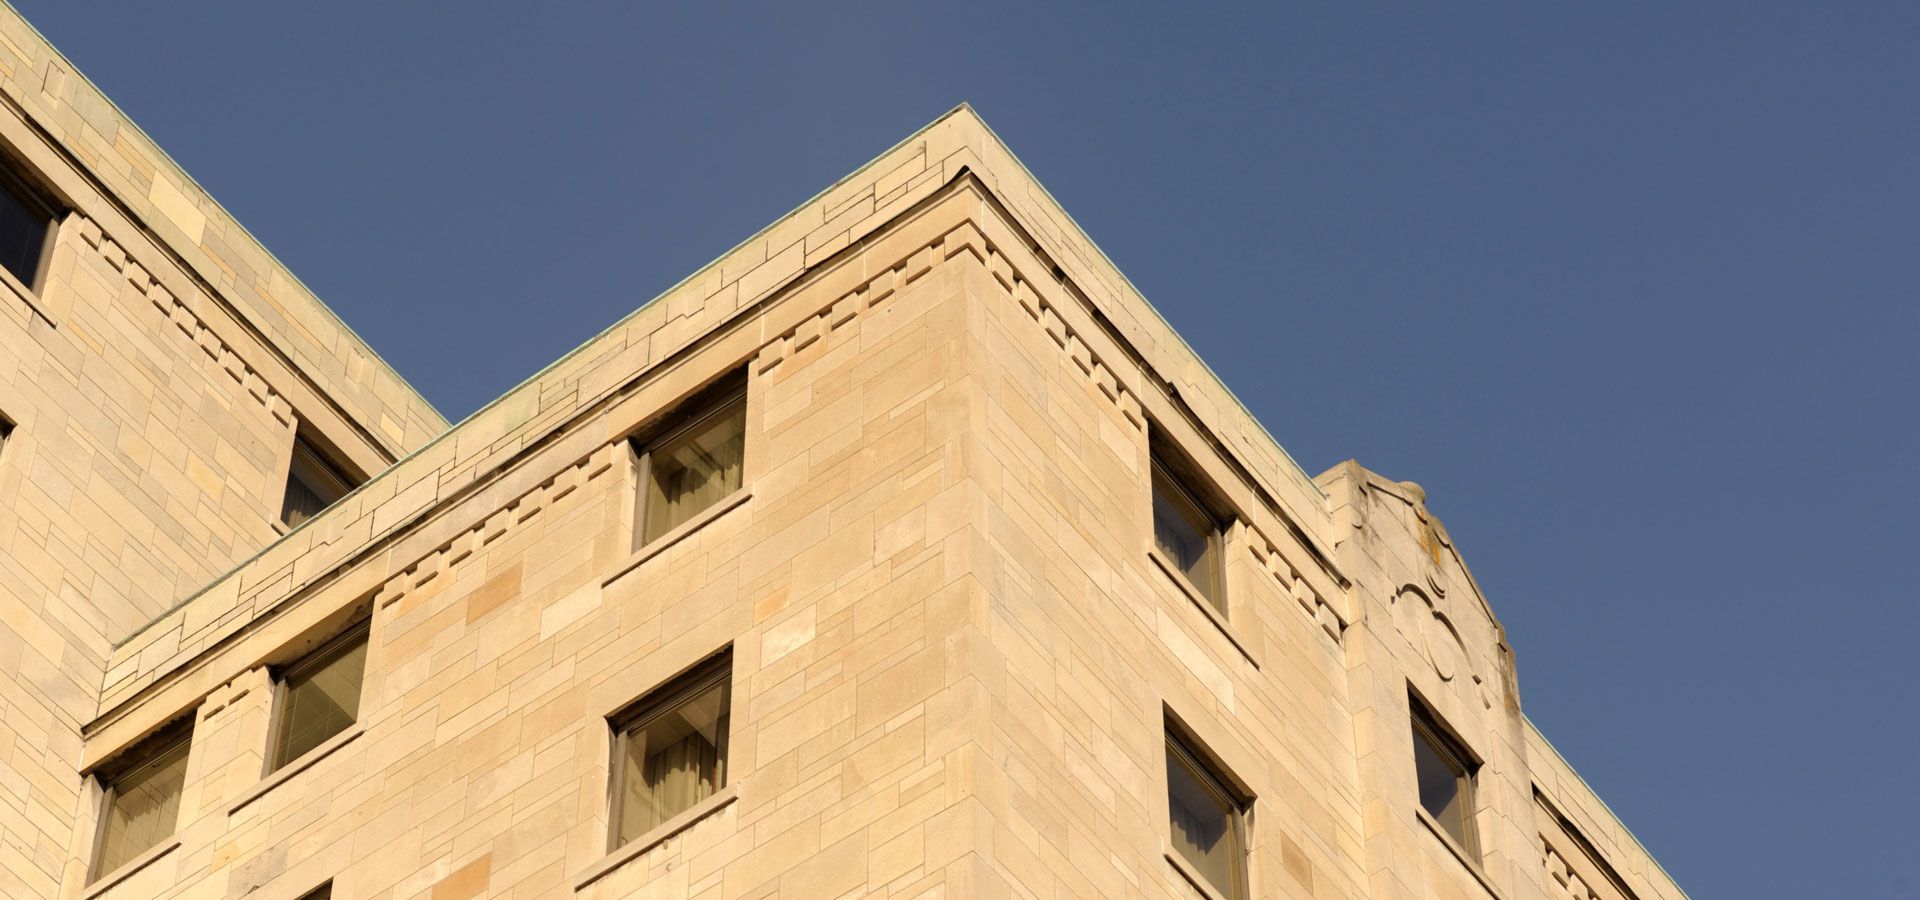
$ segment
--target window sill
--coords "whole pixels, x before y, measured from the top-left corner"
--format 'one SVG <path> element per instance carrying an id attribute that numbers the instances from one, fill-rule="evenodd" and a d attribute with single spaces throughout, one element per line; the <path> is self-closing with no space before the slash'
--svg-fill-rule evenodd
<path id="1" fill-rule="evenodd" d="M 583 890 L 594 882 L 701 821 L 715 814 L 738 800 L 737 787 L 730 785 L 614 851 L 582 872 L 575 880 L 575 891 Z"/>
<path id="2" fill-rule="evenodd" d="M 1163 845 L 1163 856 L 1169 864 L 1207 900 L 1230 900 L 1224 895 L 1199 873 L 1174 849 Z"/>
<path id="3" fill-rule="evenodd" d="M 1215 606 L 1203 596 L 1166 556 L 1156 548 L 1149 547 L 1148 556 L 1159 569 L 1170 579 L 1181 592 L 1226 638 L 1231 645 L 1256 669 L 1260 668 L 1260 664 L 1245 642 Z"/>
<path id="4" fill-rule="evenodd" d="M 1495 887 L 1481 867 L 1463 847 L 1423 809 L 1416 807 L 1414 811 L 1417 819 L 1462 865 L 1478 882 L 1487 893 L 1496 900 L 1504 900 L 1503 896 Z"/>
<path id="5" fill-rule="evenodd" d="M 313 766 L 336 751 L 360 737 L 365 729 L 357 723 L 264 777 L 261 781 L 244 792 L 229 805 L 227 813 L 230 817 L 281 784 Z"/>
<path id="6" fill-rule="evenodd" d="M 606 587 L 649 560 L 721 516 L 751 499 L 752 490 L 750 485 L 737 490 L 700 513 L 635 551 L 614 567 L 611 573 L 603 579 L 602 586 Z"/>
<path id="7" fill-rule="evenodd" d="M 105 892 L 170 853 L 181 845 L 179 835 L 175 834 L 113 870 L 97 878 L 86 886 L 80 895 L 80 900 L 88 900 Z"/>
<path id="8" fill-rule="evenodd" d="M 58 326 L 44 306 L 37 294 L 9 271 L 0 266 L 0 285 L 13 293 L 34 313 L 50 326 Z"/>

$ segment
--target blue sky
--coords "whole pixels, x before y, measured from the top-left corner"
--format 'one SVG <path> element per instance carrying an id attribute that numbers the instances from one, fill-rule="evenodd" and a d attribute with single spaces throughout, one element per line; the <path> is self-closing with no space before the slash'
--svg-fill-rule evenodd
<path id="1" fill-rule="evenodd" d="M 1310 473 L 1347 458 L 1425 486 L 1510 632 L 1527 712 L 1696 898 L 1920 896 L 1910 861 L 1919 842 L 1914 580 L 1920 265 L 1920 5 L 1885 3 L 1262 5 L 1199 12 L 1170 5 L 1114 4 L 1073 13 L 1025 4 L 786 6 L 492 3 L 172 4 L 15 0 L 22 11 L 447 415 L 457 420 L 961 100 L 970 101 Z"/>

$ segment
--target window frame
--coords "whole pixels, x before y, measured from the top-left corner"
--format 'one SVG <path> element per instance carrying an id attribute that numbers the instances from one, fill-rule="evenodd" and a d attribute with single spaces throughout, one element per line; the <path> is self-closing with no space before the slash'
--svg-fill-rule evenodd
<path id="1" fill-rule="evenodd" d="M 86 884 L 91 885 L 136 860 L 179 834 L 179 811 L 177 807 L 172 831 L 166 836 L 108 869 L 101 867 L 111 813 L 119 791 L 119 783 L 129 776 L 157 765 L 177 750 L 185 755 L 182 765 L 190 765 L 196 711 L 162 727 L 157 731 L 120 752 L 114 761 L 96 771 L 93 776 L 100 788 L 90 857 L 87 864 Z M 183 779 L 182 796 L 184 801 L 185 784 Z"/>
<path id="2" fill-rule="evenodd" d="M 679 525 L 666 529 L 660 535 L 647 536 L 649 506 L 648 497 L 653 475 L 653 460 L 657 451 L 733 410 L 737 406 L 742 417 L 742 444 L 746 440 L 747 386 L 744 374 L 727 377 L 684 401 L 665 420 L 665 427 L 647 434 L 629 439 L 635 472 L 632 551 L 638 551 L 675 532 Z M 746 488 L 744 446 L 743 445 L 741 486 L 735 491 Z M 688 521 L 698 518 L 701 513 L 694 513 Z"/>
<path id="3" fill-rule="evenodd" d="M 319 515 L 357 488 L 365 479 L 355 479 L 353 474 L 337 461 L 317 442 L 308 437 L 303 431 L 296 431 L 290 455 L 283 493 L 282 507 L 278 519 L 279 524 L 288 529 L 296 528 Z M 291 488 L 302 469 L 303 460 L 307 470 L 333 482 L 340 489 L 337 496 L 296 524 L 289 521 Z"/>
<path id="4" fill-rule="evenodd" d="M 1194 468 L 1176 449 L 1157 442 L 1149 449 L 1149 504 L 1150 546 L 1167 560 L 1178 575 L 1224 619 L 1231 619 L 1226 580 L 1227 530 L 1232 517 L 1219 512 L 1219 505 L 1211 501 L 1202 489 L 1190 485 L 1196 478 L 1189 474 Z M 1212 562 L 1207 568 L 1208 584 L 1197 583 L 1180 568 L 1179 562 L 1160 550 L 1151 504 L 1158 501 L 1162 482 L 1172 490 L 1172 498 L 1187 505 L 1199 519 L 1210 524 L 1205 539 Z"/>
<path id="5" fill-rule="evenodd" d="M 629 841 L 621 841 L 620 829 L 624 814 L 625 786 L 621 777 L 622 765 L 633 732 L 690 701 L 705 691 L 718 686 L 722 692 L 721 708 L 729 726 L 720 735 L 716 749 L 717 771 L 715 797 L 724 792 L 729 783 L 730 769 L 729 760 L 732 731 L 733 667 L 732 647 L 728 646 L 671 677 L 607 719 L 612 734 L 607 781 L 608 812 L 607 849 L 611 854 L 644 836 L 635 834 Z"/>
<path id="6" fill-rule="evenodd" d="M 1251 873 L 1250 817 L 1252 801 L 1234 780 L 1223 774 L 1225 768 L 1200 749 L 1198 742 L 1187 736 L 1169 716 L 1165 726 L 1164 746 L 1168 764 L 1179 763 L 1192 779 L 1230 810 L 1229 833 L 1233 842 L 1232 869 L 1232 885 L 1226 890 L 1208 881 L 1208 887 L 1228 900 L 1248 900 L 1251 896 Z M 1173 817 L 1170 799 L 1162 835 L 1170 854 L 1181 857 L 1181 863 L 1189 868 L 1196 868 L 1181 852 L 1172 839 Z M 1205 880 L 1205 876 L 1196 870 L 1192 874 Z M 1171 793 L 1171 784 L 1164 784 L 1164 788 Z"/>
<path id="7" fill-rule="evenodd" d="M 50 267 L 61 223 L 66 214 L 65 206 L 57 202 L 20 171 L 26 165 L 10 157 L 0 157 L 0 188 L 31 212 L 37 212 L 45 217 L 46 227 L 31 278 L 23 278 L 0 264 L 0 268 L 37 298 L 40 294 Z"/>
<path id="8" fill-rule="evenodd" d="M 357 621 L 287 665 L 268 667 L 272 685 L 270 717 L 264 758 L 263 777 L 271 775 L 295 763 L 318 749 L 319 745 L 289 759 L 276 760 L 288 713 L 286 693 L 289 681 L 335 660 L 349 651 L 354 643 L 365 640 L 371 650 L 371 617 Z M 360 723 L 360 710 L 357 705 L 353 722 L 326 740 L 345 732 Z M 361 702 L 365 701 L 366 671 L 364 663 L 361 674 Z"/>
<path id="9" fill-rule="evenodd" d="M 1427 811 L 1419 799 L 1420 787 L 1418 747 L 1413 747 L 1415 808 L 1451 839 L 1472 859 L 1478 861 L 1481 857 L 1476 814 L 1477 775 L 1483 764 L 1432 708 L 1416 694 L 1409 692 L 1409 717 L 1412 740 L 1425 742 L 1448 768 L 1454 772 L 1462 806 L 1463 835 L 1453 835 L 1444 823 Z"/>

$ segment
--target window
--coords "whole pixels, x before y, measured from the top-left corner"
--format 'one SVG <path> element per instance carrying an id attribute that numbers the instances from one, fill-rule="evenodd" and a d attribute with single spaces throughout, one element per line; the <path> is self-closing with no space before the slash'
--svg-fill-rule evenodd
<path id="1" fill-rule="evenodd" d="M 614 719 L 611 847 L 617 849 L 715 794 L 725 786 L 730 716 L 730 654 L 721 654 L 651 694 L 628 712 Z"/>
<path id="2" fill-rule="evenodd" d="M 1478 854 L 1476 837 L 1472 818 L 1474 773 L 1478 766 L 1459 743 L 1440 725 L 1438 720 L 1418 698 L 1410 698 L 1414 758 L 1420 804 L 1427 814 L 1469 854 Z"/>
<path id="3" fill-rule="evenodd" d="M 127 753 L 125 761 L 101 776 L 104 795 L 91 876 L 96 877 L 111 872 L 164 841 L 175 832 L 185 778 L 191 735 L 191 719 L 179 725 L 165 730 Z"/>
<path id="4" fill-rule="evenodd" d="M 317 514 L 349 492 L 354 486 L 350 478 L 303 437 L 296 436 L 283 505 L 282 520 L 288 527 L 296 526 Z"/>
<path id="5" fill-rule="evenodd" d="M 1186 579 L 1200 595 L 1225 616 L 1226 610 L 1223 570 L 1223 537 L 1219 516 L 1212 514 L 1197 494 L 1186 486 L 1156 452 L 1152 464 L 1154 546 Z"/>
<path id="6" fill-rule="evenodd" d="M 268 768 L 269 773 L 295 760 L 351 726 L 356 721 L 361 695 L 368 640 L 368 627 L 364 623 L 331 640 L 285 670 L 276 678 L 276 701 Z"/>
<path id="7" fill-rule="evenodd" d="M 639 524 L 636 530 L 635 548 L 641 547 L 689 520 L 741 488 L 745 437 L 745 388 L 735 387 L 716 400 L 698 405 L 699 411 L 689 420 L 639 448 L 639 484 L 636 506 Z"/>
<path id="8" fill-rule="evenodd" d="M 41 195 L 4 164 L 0 164 L 0 264 L 29 289 L 37 290 L 54 235 L 58 212 Z"/>
<path id="9" fill-rule="evenodd" d="M 297 900 L 331 900 L 332 896 L 332 882 L 329 881 L 300 896 Z"/>
<path id="10" fill-rule="evenodd" d="M 1183 860 L 1219 894 L 1230 899 L 1247 897 L 1244 803 L 1206 763 L 1170 730 L 1166 740 L 1167 779 L 1170 822 L 1169 841 Z"/>
<path id="11" fill-rule="evenodd" d="M 14 424 L 3 416 L 0 416 L 0 451 L 4 451 L 6 445 L 14 429 Z"/>

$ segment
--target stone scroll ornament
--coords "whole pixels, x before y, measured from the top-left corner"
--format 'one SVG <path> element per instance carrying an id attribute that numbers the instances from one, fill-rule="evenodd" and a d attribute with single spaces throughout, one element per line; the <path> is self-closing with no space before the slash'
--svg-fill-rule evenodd
<path id="1" fill-rule="evenodd" d="M 1472 692 L 1488 710 L 1492 708 L 1492 697 L 1482 676 L 1473 670 L 1472 659 L 1459 632 L 1443 607 L 1447 591 L 1430 576 L 1426 589 L 1410 583 L 1402 586 L 1390 602 L 1395 630 L 1419 651 L 1443 683 L 1452 684 L 1464 676 L 1472 685 Z"/>

